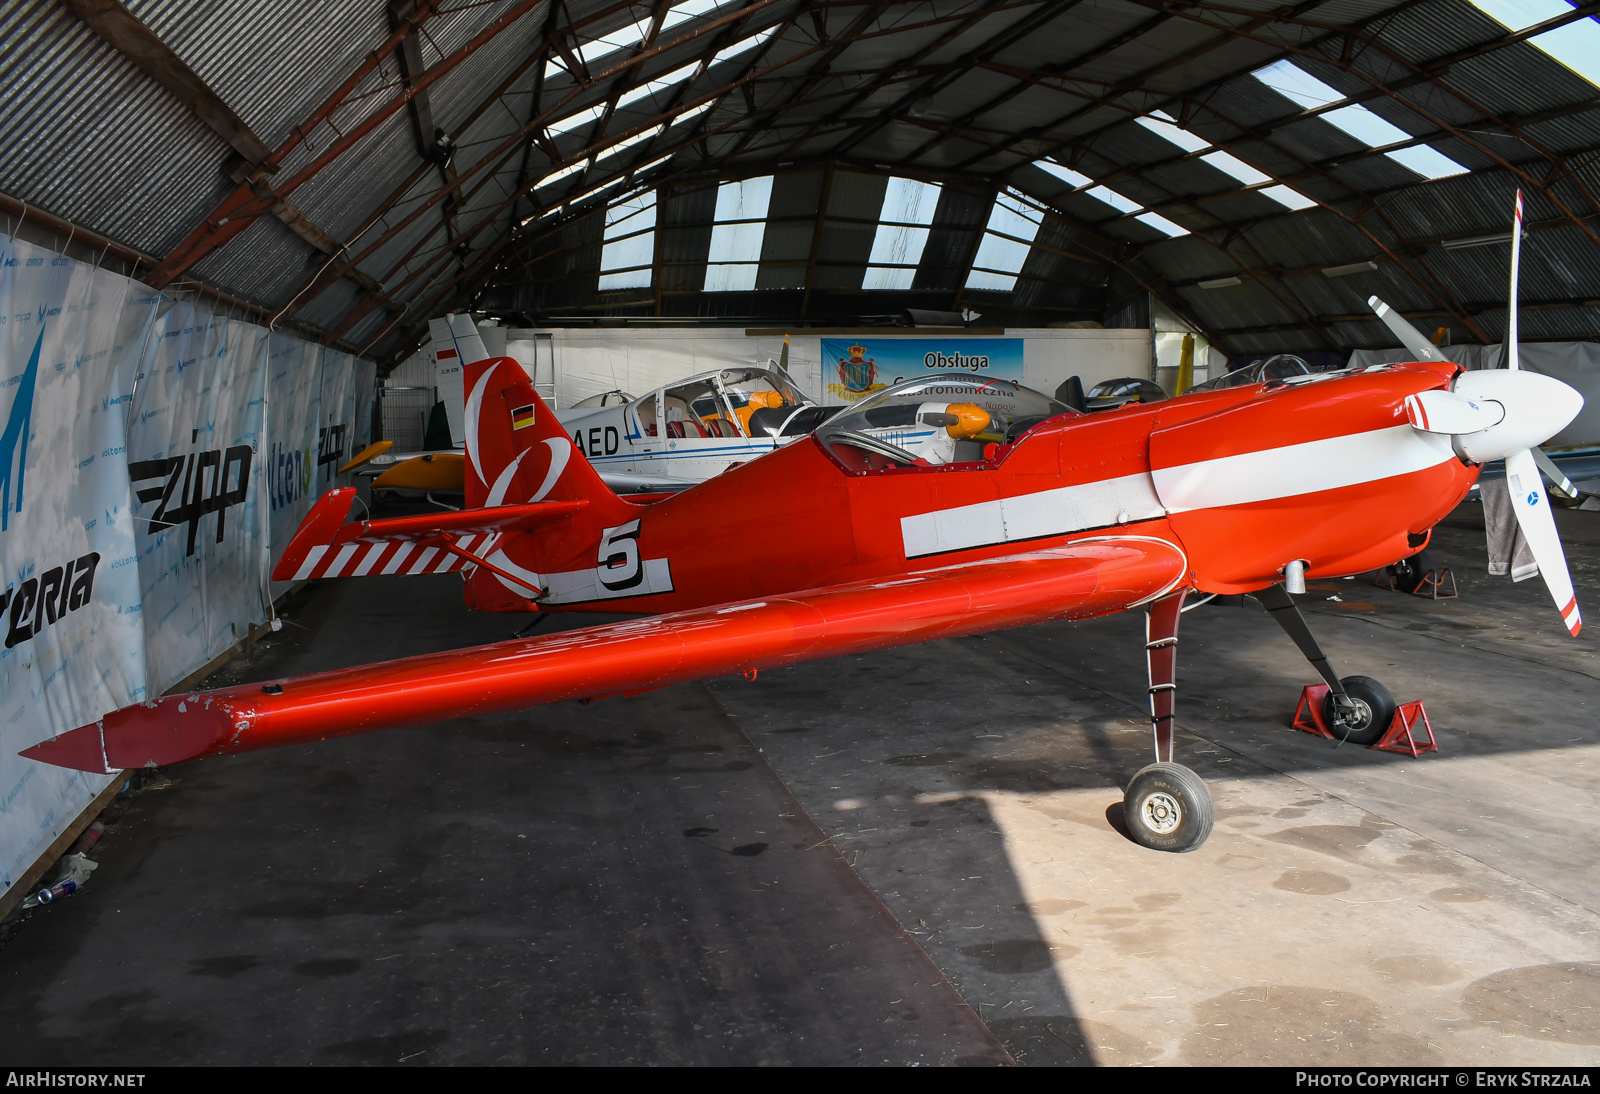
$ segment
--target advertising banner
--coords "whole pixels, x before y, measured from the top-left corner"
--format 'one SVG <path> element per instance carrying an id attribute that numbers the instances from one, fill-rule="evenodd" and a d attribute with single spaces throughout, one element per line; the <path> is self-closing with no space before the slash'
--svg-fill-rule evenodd
<path id="1" fill-rule="evenodd" d="M 828 394 L 851 403 L 903 380 L 941 373 L 964 373 L 975 378 L 1022 381 L 1024 372 L 1024 340 L 1020 338 L 981 338 L 955 336 L 934 338 L 912 337 L 866 338 L 853 340 L 821 338 L 821 355 L 825 389 Z"/>
<path id="2" fill-rule="evenodd" d="M 161 298 L 138 283 L 23 242 L 0 239 L 0 887 L 9 887 L 110 780 L 21 759 L 18 750 L 145 696 L 145 652 L 131 500 L 124 453 L 129 389 Z"/>
<path id="3" fill-rule="evenodd" d="M 271 336 L 268 361 L 267 454 L 263 470 L 270 513 L 270 537 L 273 563 L 286 546 L 316 498 L 318 439 L 321 423 L 322 347 L 275 331 Z M 274 583 L 270 594 L 275 597 L 288 589 L 289 583 Z"/>
<path id="4" fill-rule="evenodd" d="M 316 497 L 342 482 L 335 473 L 353 454 L 355 403 L 353 357 L 346 353 L 324 348 L 321 372 L 317 464 L 313 490 Z"/>
<path id="5" fill-rule="evenodd" d="M 179 304 L 166 314 L 149 351 L 134 396 L 127 468 L 134 492 L 149 685 L 157 695 L 242 638 L 248 625 L 266 619 L 261 592 L 269 529 L 261 488 L 268 336 L 266 329 Z"/>

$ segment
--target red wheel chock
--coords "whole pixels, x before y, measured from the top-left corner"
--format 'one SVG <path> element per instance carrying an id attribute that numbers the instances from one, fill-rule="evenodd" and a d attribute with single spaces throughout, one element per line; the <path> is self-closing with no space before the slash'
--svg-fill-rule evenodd
<path id="1" fill-rule="evenodd" d="M 1387 731 L 1380 740 L 1367 747 L 1374 749 L 1420 757 L 1423 753 L 1439 751 L 1422 701 L 1413 701 L 1399 705 Z M 1291 724 L 1293 728 L 1334 740 L 1340 739 L 1325 722 L 1324 704 L 1330 689 L 1324 683 L 1304 687 Z M 1419 739 L 1418 729 L 1426 734 L 1426 740 Z"/>

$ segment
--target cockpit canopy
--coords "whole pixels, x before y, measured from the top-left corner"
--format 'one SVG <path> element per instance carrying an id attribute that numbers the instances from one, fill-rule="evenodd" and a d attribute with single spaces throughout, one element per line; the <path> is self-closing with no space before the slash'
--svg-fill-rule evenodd
<path id="1" fill-rule="evenodd" d="M 845 466 L 855 470 L 876 470 L 896 466 L 936 466 L 983 462 L 987 446 L 1013 444 L 1034 427 L 1048 419 L 1078 413 L 1047 396 L 1009 380 L 982 380 L 967 374 L 944 374 L 910 380 L 890 387 L 836 414 L 817 430 L 817 437 Z"/>
<path id="2" fill-rule="evenodd" d="M 1150 403 L 1164 400 L 1168 397 L 1164 389 L 1152 380 L 1134 377 L 1124 377 L 1099 382 L 1086 394 L 1086 410 L 1092 411 L 1118 408 L 1129 403 Z"/>
<path id="3" fill-rule="evenodd" d="M 1278 354 L 1263 360 L 1257 360 L 1246 366 L 1192 387 L 1190 391 L 1216 390 L 1249 384 L 1277 380 L 1287 381 L 1296 377 L 1312 375 L 1312 370 L 1305 360 L 1292 354 Z"/>

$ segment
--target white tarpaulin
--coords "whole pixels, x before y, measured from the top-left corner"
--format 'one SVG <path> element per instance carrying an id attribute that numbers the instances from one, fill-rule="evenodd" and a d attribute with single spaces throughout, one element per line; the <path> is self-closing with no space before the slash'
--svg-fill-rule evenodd
<path id="1" fill-rule="evenodd" d="M 221 316 L 37 247 L 0 239 L 0 889 L 9 889 L 110 781 L 20 758 L 20 749 L 163 690 L 205 665 L 265 617 L 271 564 L 335 469 L 333 447 L 342 444 L 340 463 L 368 440 L 375 373 L 373 364 Z"/>
<path id="2" fill-rule="evenodd" d="M 0 239 L 0 511 L 0 760 L 0 887 L 8 888 L 110 780 L 20 759 L 18 750 L 145 696 L 145 655 L 129 483 L 124 455 L 127 391 L 161 298 L 140 284 L 24 243 Z"/>
<path id="3" fill-rule="evenodd" d="M 260 588 L 269 529 L 259 481 L 265 422 L 266 329 L 180 304 L 164 315 L 135 393 L 128 448 L 128 468 L 137 501 L 139 568 L 143 597 L 150 690 L 160 693 L 243 638 L 247 625 L 266 619 Z"/>
<path id="4" fill-rule="evenodd" d="M 1588 342 L 1532 342 L 1519 345 L 1518 360 L 1521 367 L 1562 380 L 1584 395 L 1585 407 L 1570 424 L 1542 447 L 1546 450 L 1574 447 L 1592 447 L 1600 443 L 1600 344 Z M 1501 367 L 1502 346 L 1455 345 L 1440 348 L 1444 356 L 1470 370 Z M 1355 367 L 1412 360 L 1410 353 L 1400 347 L 1389 350 L 1356 350 L 1352 354 L 1348 365 Z"/>
<path id="5" fill-rule="evenodd" d="M 270 513 L 270 537 L 276 553 L 281 553 L 315 500 L 314 486 L 321 414 L 321 377 L 322 347 L 275 331 L 270 340 L 268 376 L 268 445 L 263 470 Z M 275 583 L 270 594 L 275 597 L 287 589 L 290 583 Z"/>

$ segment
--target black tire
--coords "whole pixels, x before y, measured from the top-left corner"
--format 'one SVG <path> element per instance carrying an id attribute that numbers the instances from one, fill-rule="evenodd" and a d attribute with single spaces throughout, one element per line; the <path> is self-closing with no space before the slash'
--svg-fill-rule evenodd
<path id="1" fill-rule="evenodd" d="M 1333 693 L 1329 693 L 1325 700 L 1324 709 L 1325 718 L 1335 737 L 1353 744 L 1370 745 L 1381 739 L 1393 720 L 1397 705 L 1392 695 L 1380 681 L 1364 676 L 1350 676 L 1340 680 L 1349 696 L 1356 701 L 1363 715 L 1360 721 L 1352 724 L 1338 720 Z"/>
<path id="2" fill-rule="evenodd" d="M 1397 589 L 1407 593 L 1414 593 L 1421 585 L 1425 576 L 1437 568 L 1428 550 L 1424 549 L 1415 555 L 1394 564 L 1390 569 Z"/>
<path id="3" fill-rule="evenodd" d="M 1214 806 L 1204 780 L 1187 767 L 1173 763 L 1156 763 L 1141 769 L 1131 780 L 1124 798 L 1124 819 L 1130 836 L 1135 842 L 1152 849 L 1177 853 L 1192 851 L 1202 845 L 1211 833 L 1214 823 Z"/>

